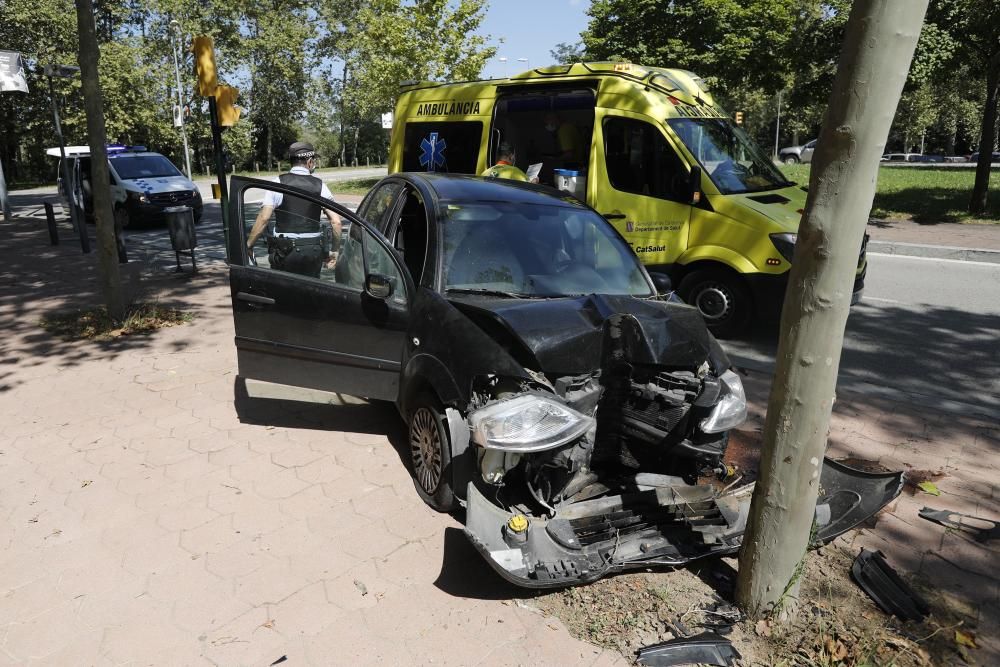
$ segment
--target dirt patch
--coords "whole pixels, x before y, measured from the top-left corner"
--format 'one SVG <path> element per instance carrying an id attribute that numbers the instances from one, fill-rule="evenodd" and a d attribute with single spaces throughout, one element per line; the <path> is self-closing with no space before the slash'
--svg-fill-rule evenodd
<path id="1" fill-rule="evenodd" d="M 105 341 L 124 336 L 147 334 L 160 328 L 174 326 L 188 322 L 194 319 L 192 315 L 179 310 L 162 306 L 156 303 L 136 303 L 128 307 L 124 318 L 117 320 L 111 317 L 104 306 L 100 307 L 61 313 L 43 317 L 39 324 L 48 332 L 68 340 L 86 340 Z"/>
<path id="2" fill-rule="evenodd" d="M 881 612 L 848 575 L 854 555 L 836 544 L 808 554 L 803 572 L 798 615 L 789 626 L 743 620 L 732 606 L 736 559 L 709 560 L 686 569 L 632 573 L 604 579 L 588 586 L 568 589 L 539 597 L 530 604 L 560 619 L 576 637 L 619 652 L 631 660 L 640 647 L 710 629 L 727 635 L 743 657 L 740 665 L 768 667 L 892 665 L 905 667 L 962 663 L 962 647 L 954 642 L 956 628 L 968 629 L 966 622 L 917 581 L 912 582 L 931 602 L 932 614 L 923 623 L 904 623 Z M 966 650 L 964 659 L 975 660 Z"/>

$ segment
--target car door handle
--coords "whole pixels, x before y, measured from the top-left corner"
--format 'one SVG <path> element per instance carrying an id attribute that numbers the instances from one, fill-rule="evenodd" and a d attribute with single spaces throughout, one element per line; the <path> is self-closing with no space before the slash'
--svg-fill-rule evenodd
<path id="1" fill-rule="evenodd" d="M 266 305 L 271 305 L 275 304 L 275 300 L 269 297 L 243 292 L 237 292 L 237 299 L 251 303 Z"/>
<path id="2" fill-rule="evenodd" d="M 627 217 L 626 214 L 620 213 L 603 213 L 603 217 L 608 220 L 619 219 L 623 219 Z"/>

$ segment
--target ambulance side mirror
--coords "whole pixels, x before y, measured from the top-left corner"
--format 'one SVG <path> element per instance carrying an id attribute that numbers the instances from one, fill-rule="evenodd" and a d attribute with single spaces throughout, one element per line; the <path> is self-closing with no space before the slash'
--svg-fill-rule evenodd
<path id="1" fill-rule="evenodd" d="M 701 190 L 702 170 L 700 166 L 693 166 L 690 171 L 688 184 L 689 202 L 693 205 L 698 205 L 701 201 L 703 194 Z"/>

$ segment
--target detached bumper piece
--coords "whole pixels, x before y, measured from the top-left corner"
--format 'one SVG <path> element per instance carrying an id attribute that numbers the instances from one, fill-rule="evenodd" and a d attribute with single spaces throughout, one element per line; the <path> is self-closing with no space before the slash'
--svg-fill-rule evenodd
<path id="1" fill-rule="evenodd" d="M 641 473 L 618 487 L 623 492 L 566 505 L 551 518 L 525 516 L 494 504 L 473 484 L 468 485 L 465 533 L 475 547 L 504 579 L 526 588 L 552 588 L 584 584 L 625 569 L 655 566 L 679 566 L 700 558 L 735 554 L 741 545 L 753 490 L 752 483 L 720 496 L 714 487 L 687 485 L 680 478 Z M 899 494 L 903 486 L 902 473 L 871 474 L 826 459 L 821 476 L 821 494 L 816 507 L 817 536 L 814 546 L 826 543 L 873 515 Z"/>
<path id="2" fill-rule="evenodd" d="M 951 511 L 924 507 L 919 512 L 920 517 L 939 524 L 945 527 L 971 535 L 977 542 L 986 542 L 1000 538 L 1000 523 L 992 520 Z"/>
<path id="3" fill-rule="evenodd" d="M 895 615 L 905 621 L 919 621 L 928 615 L 929 608 L 926 602 L 902 580 L 886 561 L 882 552 L 863 549 L 852 565 L 851 574 L 855 581 L 884 612 Z"/>
<path id="4" fill-rule="evenodd" d="M 729 667 L 742 657 L 729 640 L 713 632 L 705 632 L 691 637 L 674 639 L 640 649 L 637 653 L 637 664 L 651 667 L 667 667 L 700 664 Z"/>

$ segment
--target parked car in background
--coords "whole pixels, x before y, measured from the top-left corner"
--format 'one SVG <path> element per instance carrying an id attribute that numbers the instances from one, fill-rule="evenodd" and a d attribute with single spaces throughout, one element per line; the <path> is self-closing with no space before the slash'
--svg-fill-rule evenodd
<path id="1" fill-rule="evenodd" d="M 1000 152 L 994 151 L 992 154 L 991 163 L 1000 163 Z M 980 153 L 978 151 L 970 155 L 969 162 L 974 163 L 978 163 Z"/>
<path id="2" fill-rule="evenodd" d="M 922 162 L 929 161 L 924 159 L 926 156 L 916 153 L 890 153 L 882 155 L 881 162 Z"/>
<path id="3" fill-rule="evenodd" d="M 192 207 L 195 223 L 201 219 L 203 207 L 202 197 L 195 183 L 184 176 L 170 160 L 161 154 L 149 151 L 143 146 L 108 145 L 107 149 L 112 200 L 116 219 L 124 228 L 134 224 L 155 224 L 164 222 L 163 210 L 169 207 L 185 205 Z M 64 149 L 72 184 L 68 191 L 63 181 L 62 165 L 59 166 L 58 191 L 68 206 L 71 199 L 81 206 L 88 221 L 93 221 L 91 162 L 89 146 L 71 146 Z M 45 152 L 52 157 L 60 157 L 60 148 L 50 148 Z"/>
<path id="4" fill-rule="evenodd" d="M 807 163 L 811 162 L 817 140 L 814 139 L 801 146 L 794 146 L 783 148 L 779 151 L 779 159 L 782 163 L 786 164 Z"/>

